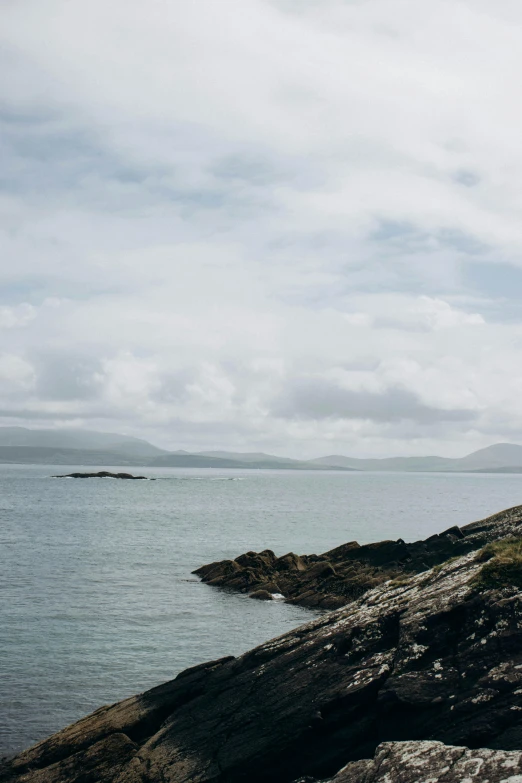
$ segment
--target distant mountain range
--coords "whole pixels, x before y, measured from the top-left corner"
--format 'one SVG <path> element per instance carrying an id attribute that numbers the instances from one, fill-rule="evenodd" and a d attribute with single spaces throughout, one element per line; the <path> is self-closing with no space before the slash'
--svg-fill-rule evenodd
<path id="1" fill-rule="evenodd" d="M 125 435 L 92 431 L 78 429 L 74 430 L 41 429 L 35 430 L 21 427 L 0 427 L 0 447 L 37 447 L 63 449 L 97 450 L 130 454 L 153 457 L 167 452 L 156 447 L 144 440 Z"/>
<path id="2" fill-rule="evenodd" d="M 462 458 L 424 457 L 400 457 L 376 459 L 363 459 L 334 455 L 304 461 L 271 455 L 260 452 L 246 453 L 222 451 L 188 452 L 182 450 L 171 452 L 161 449 L 142 439 L 117 434 L 80 430 L 36 430 L 20 427 L 0 427 L 0 463 L 42 464 L 90 466 L 183 467 L 228 469 L 327 470 L 356 471 L 522 473 L 522 446 L 514 444 L 496 444 L 479 450 Z"/>
<path id="3" fill-rule="evenodd" d="M 231 469 L 268 469 L 329 470 L 331 466 L 326 466 L 263 454 L 245 454 L 229 452 L 211 452 L 191 453 L 184 451 L 168 452 L 155 446 L 144 440 L 124 435 L 80 430 L 33 430 L 21 427 L 0 427 L 0 463 L 37 464 L 91 466 L 181 467 Z M 334 470 L 352 470 L 338 465 Z"/>
<path id="4" fill-rule="evenodd" d="M 433 472 L 468 472 L 493 470 L 497 472 L 516 472 L 513 468 L 522 468 L 522 446 L 514 444 L 500 443 L 481 449 L 461 458 L 445 458 L 436 456 L 416 457 L 400 457 L 376 459 L 360 459 L 347 457 L 339 455 L 333 455 L 311 460 L 312 463 L 324 466 L 340 467 L 368 471 Z"/>

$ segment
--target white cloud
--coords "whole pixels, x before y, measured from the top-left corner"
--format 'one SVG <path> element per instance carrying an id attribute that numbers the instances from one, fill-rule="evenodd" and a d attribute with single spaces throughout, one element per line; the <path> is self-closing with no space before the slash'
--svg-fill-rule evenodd
<path id="1" fill-rule="evenodd" d="M 18 356 L 8 353 L 2 353 L 0 356 L 0 378 L 2 385 L 2 394 L 9 398 L 13 395 L 29 391 L 32 387 L 34 383 L 34 372 L 31 365 Z"/>
<path id="2" fill-rule="evenodd" d="M 425 322 L 428 328 L 435 330 L 445 329 L 466 326 L 474 326 L 481 325 L 485 323 L 483 316 L 478 313 L 467 313 L 452 307 L 449 303 L 437 298 L 422 296 L 416 309 L 420 320 Z"/>
<path id="3" fill-rule="evenodd" d="M 485 319 L 480 313 L 469 312 L 442 299 L 423 295 L 416 297 L 395 293 L 366 296 L 360 296 L 354 297 L 352 306 L 359 309 L 354 312 L 345 313 L 345 319 L 353 325 L 366 326 L 374 326 L 378 328 L 399 329 L 428 332 L 472 326 L 479 326 L 485 324 Z"/>
<path id="4" fill-rule="evenodd" d="M 12 329 L 27 326 L 36 316 L 36 308 L 27 303 L 23 303 L 16 306 L 0 306 L 0 329 Z"/>
<path id="5" fill-rule="evenodd" d="M 522 439 L 519 294 L 505 270 L 522 268 L 522 124 L 513 77 L 522 69 L 522 9 L 513 1 L 494 6 L 481 0 L 435 0 L 429 6 L 398 0 L 284 2 L 275 0 L 168 2 L 19 0 L 0 8 L 3 171 L 0 234 L 0 326 L 2 337 L 0 408 L 23 422 L 47 418 L 136 432 L 172 448 L 213 447 L 260 448 L 306 456 L 334 450 L 356 453 L 463 452 L 498 439 Z M 294 401 L 307 417 L 273 416 L 275 400 Z M 489 295 L 485 272 L 494 269 L 505 282 L 502 294 Z M 470 290 L 468 268 L 478 270 Z"/>

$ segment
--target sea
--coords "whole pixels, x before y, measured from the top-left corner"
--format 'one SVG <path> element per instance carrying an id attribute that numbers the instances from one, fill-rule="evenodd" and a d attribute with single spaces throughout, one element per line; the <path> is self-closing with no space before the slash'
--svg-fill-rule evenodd
<path id="1" fill-rule="evenodd" d="M 476 474 L 419 474 L 306 471 L 159 469 L 145 471 L 157 481 L 52 479 L 53 474 L 93 469 L 57 466 L 0 465 L 0 756 L 22 750 L 97 708 L 172 679 L 184 668 L 227 655 L 235 655 L 312 619 L 317 613 L 279 601 L 263 602 L 202 584 L 190 573 L 200 565 L 268 547 L 276 552 L 320 553 L 352 539 L 364 543 L 386 539 L 418 540 L 457 524 L 462 525 L 522 502 L 522 475 Z M 104 466 L 108 471 L 129 470 L 116 466 Z"/>

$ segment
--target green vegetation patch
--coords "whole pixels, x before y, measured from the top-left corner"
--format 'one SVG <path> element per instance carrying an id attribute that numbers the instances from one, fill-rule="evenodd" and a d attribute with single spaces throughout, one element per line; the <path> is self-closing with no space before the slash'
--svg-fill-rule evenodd
<path id="1" fill-rule="evenodd" d="M 407 585 L 411 583 L 411 577 L 402 577 L 391 580 L 389 584 L 390 587 L 402 587 Z"/>
<path id="2" fill-rule="evenodd" d="M 478 589 L 490 589 L 506 587 L 515 587 L 522 588 L 522 538 L 508 538 L 503 540 L 488 544 L 478 552 L 476 559 L 485 564 L 471 582 Z"/>
<path id="3" fill-rule="evenodd" d="M 461 555 L 457 556 L 453 556 L 449 558 L 441 563 L 433 566 L 431 570 L 434 575 L 438 574 L 443 568 L 452 563 L 460 559 Z"/>

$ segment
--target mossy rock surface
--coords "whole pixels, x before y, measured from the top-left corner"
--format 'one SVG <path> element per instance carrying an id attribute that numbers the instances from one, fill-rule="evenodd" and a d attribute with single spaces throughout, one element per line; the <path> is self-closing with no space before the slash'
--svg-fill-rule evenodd
<path id="1" fill-rule="evenodd" d="M 478 553 L 477 559 L 485 564 L 472 582 L 477 589 L 491 589 L 509 587 L 522 588 L 522 538 L 509 538 L 496 542 L 490 543 Z"/>

